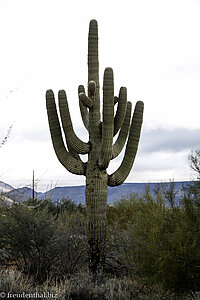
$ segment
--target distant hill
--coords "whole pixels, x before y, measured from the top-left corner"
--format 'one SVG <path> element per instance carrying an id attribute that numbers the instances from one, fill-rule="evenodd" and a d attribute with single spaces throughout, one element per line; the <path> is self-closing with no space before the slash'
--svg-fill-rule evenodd
<path id="1" fill-rule="evenodd" d="M 6 193 L 4 193 L 4 195 L 13 200 L 19 202 L 23 202 L 27 200 L 33 196 L 33 190 L 31 188 L 27 187 L 21 187 L 23 188 L 13 189 Z M 45 198 L 45 194 L 44 193 L 40 193 L 36 192 L 34 194 L 36 198 L 41 199 Z"/>
<path id="2" fill-rule="evenodd" d="M 0 182 L 0 194 L 3 193 L 8 192 L 14 189 L 11 185 L 8 184 L 1 181 Z"/>
<path id="3" fill-rule="evenodd" d="M 80 204 L 85 204 L 85 186 L 68 186 L 64 187 L 56 187 L 44 193 L 39 192 L 35 192 L 35 198 L 39 199 L 50 198 L 54 202 L 60 200 L 64 198 L 68 198 L 72 200 L 77 204 L 82 203 Z M 114 187 L 108 187 L 108 203 L 111 204 L 116 201 L 121 199 L 123 197 L 128 197 L 132 193 L 136 193 L 141 196 L 145 189 L 146 183 L 125 183 L 121 185 Z M 4 195 L 16 201 L 21 201 L 23 202 L 28 199 L 32 197 L 32 189 L 27 187 L 16 189 L 11 190 Z M 183 185 L 193 182 L 191 181 L 184 181 L 182 182 L 175 182 L 175 191 L 178 196 Z M 158 183 L 148 183 L 149 189 L 153 193 Z M 169 188 L 171 182 L 166 182 L 161 184 L 168 188 Z"/>

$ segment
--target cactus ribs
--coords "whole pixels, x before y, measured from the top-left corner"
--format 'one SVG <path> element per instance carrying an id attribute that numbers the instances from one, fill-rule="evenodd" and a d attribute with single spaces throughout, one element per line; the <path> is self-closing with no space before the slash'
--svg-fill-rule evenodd
<path id="1" fill-rule="evenodd" d="M 83 86 L 81 84 L 78 88 L 80 110 L 84 126 L 88 129 L 89 139 L 88 143 L 84 142 L 77 137 L 74 131 L 70 116 L 66 94 L 64 90 L 59 91 L 58 95 L 60 116 L 63 130 L 65 135 L 66 143 L 63 141 L 60 124 L 56 107 L 54 94 L 52 90 L 46 91 L 46 103 L 49 125 L 54 149 L 59 161 L 70 173 L 86 176 L 86 186 L 85 190 L 88 227 L 89 259 L 89 267 L 91 272 L 95 273 L 103 267 L 104 263 L 104 249 L 106 234 L 106 217 L 107 195 L 107 186 L 114 186 L 122 184 L 127 177 L 131 170 L 137 151 L 142 123 L 144 106 L 142 101 L 137 101 L 131 122 L 131 102 L 127 101 L 127 89 L 121 86 L 118 97 L 114 97 L 114 85 L 113 70 L 107 67 L 104 72 L 103 85 L 103 102 L 102 121 L 100 112 L 99 73 L 98 50 L 98 26 L 96 20 L 91 20 L 90 23 L 88 41 L 88 87 L 87 96 Z M 114 173 L 109 175 L 106 170 L 111 160 L 118 156 L 126 142 L 128 136 L 124 157 L 120 166 Z M 88 159 L 87 163 L 82 162 L 79 154 L 88 154 Z M 118 133 L 115 143 L 113 143 L 113 137 Z M 114 113 L 114 105 L 118 105 Z"/>

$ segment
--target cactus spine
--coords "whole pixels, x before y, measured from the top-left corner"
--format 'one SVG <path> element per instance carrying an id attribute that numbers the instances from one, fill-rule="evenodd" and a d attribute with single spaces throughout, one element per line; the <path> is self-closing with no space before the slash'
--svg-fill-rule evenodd
<path id="1" fill-rule="evenodd" d="M 46 91 L 46 102 L 49 125 L 54 149 L 58 159 L 65 168 L 73 174 L 84 175 L 86 178 L 86 186 L 85 190 L 88 226 L 88 235 L 90 267 L 90 271 L 94 273 L 103 266 L 104 256 L 104 244 L 106 236 L 106 217 L 107 195 L 107 186 L 114 186 L 122 184 L 128 175 L 132 167 L 137 150 L 139 141 L 143 115 L 143 102 L 139 100 L 136 104 L 132 119 L 130 126 L 131 112 L 131 103 L 127 101 L 127 91 L 125 87 L 120 88 L 119 97 L 114 97 L 114 84 L 113 71 L 110 67 L 105 69 L 103 81 L 103 103 L 102 120 L 101 122 L 100 107 L 99 76 L 98 47 L 98 26 L 96 20 L 91 20 L 89 29 L 88 44 L 88 91 L 86 96 L 84 87 L 81 84 L 78 88 L 80 110 L 83 122 L 89 134 L 89 140 L 86 144 L 78 138 L 74 132 L 68 107 L 67 98 L 64 90 L 59 91 L 58 95 L 59 101 L 59 108 L 63 130 L 65 135 L 66 145 L 63 140 L 55 102 L 54 94 L 52 90 Z M 106 170 L 111 160 L 119 155 L 125 144 L 127 137 L 128 139 L 124 157 L 120 166 L 113 174 L 108 175 Z M 88 154 L 88 159 L 87 164 L 81 161 L 79 154 Z M 118 132 L 118 137 L 113 145 L 113 138 Z M 117 104 L 116 114 L 114 112 L 114 105 Z"/>

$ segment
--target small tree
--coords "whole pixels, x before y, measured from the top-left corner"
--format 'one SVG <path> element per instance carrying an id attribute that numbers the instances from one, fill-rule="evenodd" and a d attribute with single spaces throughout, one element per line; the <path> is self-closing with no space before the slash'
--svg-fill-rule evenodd
<path id="1" fill-rule="evenodd" d="M 195 171 L 196 177 L 197 180 L 190 184 L 187 189 L 187 193 L 190 193 L 190 197 L 194 198 L 193 199 L 194 204 L 199 207 L 200 207 L 200 149 L 196 149 L 195 151 L 192 151 L 188 158 L 190 163 L 190 166 L 193 171 Z"/>

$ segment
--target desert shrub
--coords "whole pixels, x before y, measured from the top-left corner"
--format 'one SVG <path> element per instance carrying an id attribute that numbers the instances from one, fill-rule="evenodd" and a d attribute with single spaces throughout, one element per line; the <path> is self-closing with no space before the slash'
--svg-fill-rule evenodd
<path id="1" fill-rule="evenodd" d="M 51 241 L 51 250 L 53 258 L 52 270 L 53 274 L 59 275 L 61 277 L 68 275 L 74 274 L 76 272 L 87 268 L 87 248 L 88 246 L 87 241 L 86 232 L 85 216 L 78 212 L 74 214 L 70 214 L 66 211 L 61 214 L 57 220 L 57 228 L 56 232 Z"/>
<path id="2" fill-rule="evenodd" d="M 11 207 L 5 206 L 0 221 L 0 253 L 1 254 L 0 264 L 9 266 L 12 263 L 19 269 L 42 282 L 49 276 L 59 275 L 63 276 L 74 273 L 79 269 L 86 267 L 87 249 L 87 242 L 85 232 L 85 216 L 78 211 L 79 209 L 74 213 L 68 209 L 68 205 L 55 213 L 50 212 L 48 202 L 46 202 L 47 207 L 37 206 L 35 210 L 25 205 L 20 205 L 16 204 Z"/>
<path id="3" fill-rule="evenodd" d="M 85 234 L 86 232 L 86 218 L 85 213 L 82 213 L 79 211 L 78 210 L 72 213 L 66 210 L 64 210 L 59 213 L 56 220 L 59 225 L 59 226 L 68 228 L 74 232 L 75 232 L 79 234 Z"/>
<path id="4" fill-rule="evenodd" d="M 78 205 L 73 201 L 72 200 L 67 198 L 63 198 L 61 201 L 57 201 L 56 204 L 59 211 L 62 212 L 66 211 L 70 214 L 76 213 L 77 212 L 84 213 L 84 208 L 80 202 Z"/>
<path id="5" fill-rule="evenodd" d="M 150 192 L 148 185 L 143 198 L 141 198 L 136 194 L 131 193 L 128 199 L 123 198 L 119 201 L 115 202 L 113 206 L 108 208 L 108 225 L 109 223 L 107 239 L 107 258 L 106 263 L 111 271 L 124 274 L 131 272 L 136 271 L 136 262 L 134 256 L 129 257 L 132 250 L 136 251 L 136 247 L 139 251 L 140 246 L 138 242 L 133 241 L 134 234 L 137 227 L 137 240 L 143 242 L 143 248 L 145 254 L 145 247 L 149 247 L 153 253 L 152 245 L 150 246 L 147 239 L 150 226 L 155 227 L 156 234 L 159 234 L 160 224 L 162 223 L 163 213 L 165 208 L 164 203 L 158 192 L 155 193 L 156 197 L 156 204 L 153 197 Z M 149 263 L 151 263 L 152 259 L 149 255 Z M 145 210 L 146 214 L 143 214 Z"/>
<path id="6" fill-rule="evenodd" d="M 125 205 L 127 211 L 127 204 L 132 211 L 132 220 L 127 219 L 127 229 L 125 233 L 122 231 L 124 255 L 120 257 L 131 264 L 133 273 L 141 278 L 146 279 L 149 284 L 158 283 L 167 288 L 177 290 L 191 290 L 200 289 L 199 281 L 200 277 L 200 239 L 199 235 L 200 229 L 200 224 L 198 216 L 198 210 L 194 209 L 190 198 L 185 193 L 180 202 L 181 206 L 174 206 L 175 199 L 170 199 L 171 203 L 170 208 L 165 205 L 166 195 L 161 188 L 157 192 L 152 195 L 148 188 L 142 198 L 138 199 L 130 197 Z M 119 237 L 120 235 L 118 227 L 116 242 L 119 248 L 120 241 Z"/>
<path id="7" fill-rule="evenodd" d="M 62 212 L 67 212 L 70 214 L 76 213 L 77 212 L 84 213 L 85 210 L 81 203 L 77 205 L 76 204 L 75 202 L 68 198 L 63 198 L 62 200 L 58 200 L 54 202 L 49 199 L 42 199 L 44 200 L 34 199 L 31 198 L 24 202 L 24 205 L 35 207 L 35 210 L 40 211 L 45 209 L 47 213 L 51 214 L 54 216 L 59 216 L 57 215 L 64 213 Z"/>
<path id="8" fill-rule="evenodd" d="M 131 269 L 133 264 L 129 261 L 126 260 L 126 257 L 128 249 L 128 243 L 127 239 L 129 239 L 129 235 L 128 230 L 132 225 L 134 221 L 134 212 L 136 208 L 138 201 L 138 197 L 136 194 L 132 193 L 128 199 L 122 198 L 111 205 L 108 205 L 107 210 L 107 221 L 108 225 L 107 230 L 107 234 L 105 252 L 105 263 L 104 272 L 118 275 L 122 275 L 128 274 Z"/>
<path id="9" fill-rule="evenodd" d="M 24 206 L 15 204 L 10 208 L 5 208 L 4 213 L 4 217 L 1 218 L 0 223 L 0 248 L 6 250 L 12 260 L 16 263 L 17 267 L 27 273 L 33 274 L 39 278 L 44 276 L 44 279 L 50 268 L 51 263 L 51 259 L 49 259 L 49 254 L 48 247 L 54 234 L 56 227 L 55 228 L 54 218 L 45 211 L 39 211 L 31 210 Z"/>
<path id="10" fill-rule="evenodd" d="M 47 213 L 52 215 L 55 216 L 58 214 L 58 209 L 57 204 L 48 199 L 41 199 L 43 200 L 30 198 L 28 200 L 23 202 L 23 205 L 32 208 L 34 208 L 35 211 L 40 211 L 45 210 L 46 212 Z"/>
<path id="11" fill-rule="evenodd" d="M 126 230 L 128 228 L 128 224 L 127 220 L 129 220 L 129 222 L 132 222 L 134 219 L 134 213 L 135 207 L 137 203 L 138 198 L 137 194 L 131 193 L 129 197 L 130 198 L 122 198 L 119 200 L 115 202 L 114 202 L 112 206 L 108 205 L 107 208 L 107 214 L 108 226 L 113 227 L 115 227 L 116 226 Z M 134 202 L 133 200 L 134 198 Z"/>
<path id="12" fill-rule="evenodd" d="M 64 275 L 71 275 L 87 266 L 87 239 L 85 235 L 78 234 L 74 234 L 69 231 L 65 231 L 64 229 L 60 229 L 54 237 L 52 243 L 53 243 L 52 247 L 54 255 L 53 259 L 52 270 L 53 274 L 59 275 L 60 277 Z"/>
<path id="13" fill-rule="evenodd" d="M 0 251 L 0 266 L 5 265 L 7 261 L 8 262 L 11 258 L 10 253 L 8 252 L 5 246 L 1 248 Z"/>

